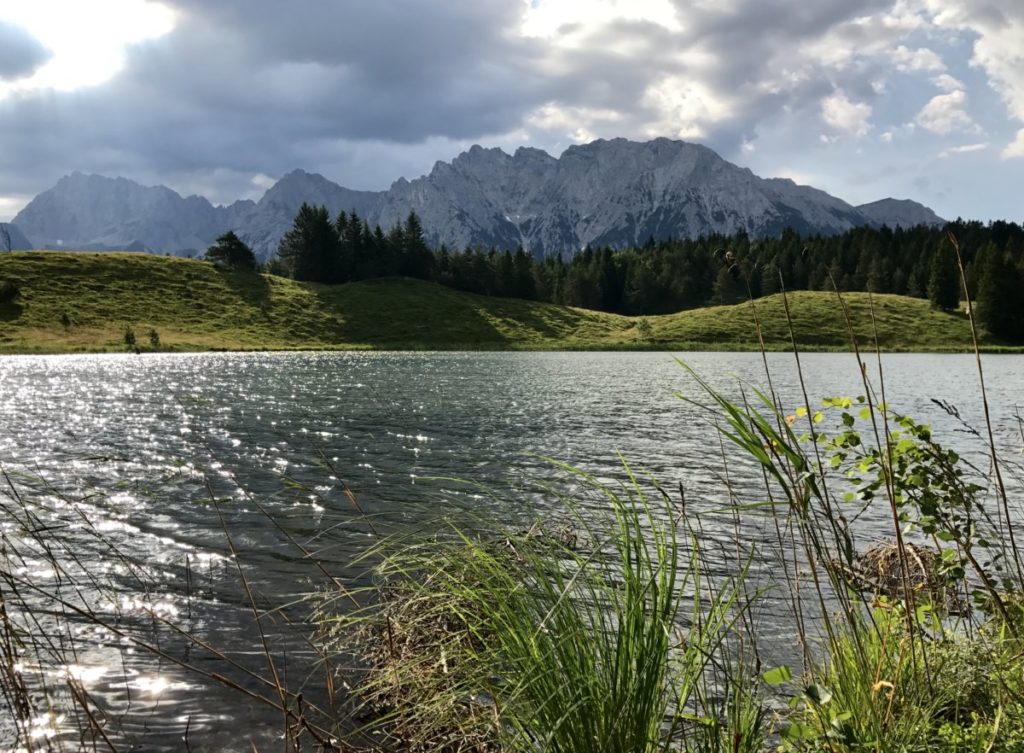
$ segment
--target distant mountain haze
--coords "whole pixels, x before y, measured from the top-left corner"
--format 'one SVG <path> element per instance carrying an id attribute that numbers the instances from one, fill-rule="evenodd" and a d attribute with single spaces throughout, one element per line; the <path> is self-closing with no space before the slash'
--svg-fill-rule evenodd
<path id="1" fill-rule="evenodd" d="M 201 253 L 225 230 L 235 230 L 263 260 L 272 256 L 303 202 L 326 206 L 332 214 L 353 210 L 370 223 L 387 229 L 403 221 L 411 210 L 419 214 L 429 244 L 459 249 L 475 245 L 509 250 L 520 246 L 536 256 L 571 255 L 588 245 L 620 248 L 644 243 L 648 238 L 665 239 L 744 231 L 753 237 L 775 236 L 788 226 L 802 233 L 838 234 L 856 226 L 940 225 L 945 221 L 928 208 L 912 201 L 888 199 L 856 207 L 819 190 L 784 179 L 763 179 L 725 160 L 706 147 L 665 138 L 642 142 L 614 139 L 569 147 L 558 159 L 536 148 L 518 148 L 514 154 L 475 146 L 449 162 L 437 162 L 429 174 L 411 181 L 399 178 L 387 191 L 354 191 L 300 169 L 283 176 L 258 202 L 242 201 L 220 207 L 197 195 L 184 198 L 167 187 L 145 187 L 126 179 L 73 173 L 36 197 L 14 219 L 14 225 L 36 248 L 129 249 L 180 254 Z"/>
<path id="2" fill-rule="evenodd" d="M 7 250 L 28 250 L 33 248 L 32 243 L 16 225 L 9 223 L 0 223 L 0 251 Z"/>
<path id="3" fill-rule="evenodd" d="M 913 225 L 940 225 L 944 222 L 929 208 L 910 200 L 900 200 L 889 198 L 858 206 L 857 209 L 869 219 L 871 223 L 877 226 L 887 225 L 891 227 Z"/>

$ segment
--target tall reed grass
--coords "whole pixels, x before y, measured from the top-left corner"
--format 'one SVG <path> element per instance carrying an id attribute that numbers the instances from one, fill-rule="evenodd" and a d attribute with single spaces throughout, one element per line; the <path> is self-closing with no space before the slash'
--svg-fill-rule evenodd
<path id="1" fill-rule="evenodd" d="M 717 584 L 704 578 L 701 545 L 685 518 L 667 496 L 650 496 L 637 481 L 616 490 L 576 472 L 604 500 L 603 510 L 568 508 L 575 532 L 570 541 L 536 529 L 524 532 L 502 531 L 487 523 L 481 532 L 453 526 L 428 540 L 386 540 L 377 547 L 375 603 L 367 610 L 330 624 L 342 644 L 357 632 L 374 665 L 360 691 L 368 708 L 384 711 L 374 719 L 397 746 L 420 750 L 460 750 L 470 740 L 474 750 L 542 750 L 564 753 L 672 750 L 694 737 L 708 738 L 706 726 L 723 737 L 763 741 L 765 721 L 738 687 L 730 699 L 731 719 L 720 719 L 707 708 L 712 667 L 729 677 L 723 647 L 748 603 L 741 573 Z"/>

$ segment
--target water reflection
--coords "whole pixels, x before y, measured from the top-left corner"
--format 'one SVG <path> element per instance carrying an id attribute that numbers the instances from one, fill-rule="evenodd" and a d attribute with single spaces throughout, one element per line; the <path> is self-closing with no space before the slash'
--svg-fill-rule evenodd
<path id="1" fill-rule="evenodd" d="M 692 379 L 666 354 L 594 354 L 356 353 L 352 354 L 233 354 L 3 358 L 0 362 L 0 461 L 12 484 L 0 500 L 8 571 L 58 601 L 23 619 L 26 632 L 61 637 L 42 647 L 52 664 L 24 667 L 25 676 L 87 690 L 129 746 L 144 737 L 146 750 L 180 750 L 187 729 L 192 750 L 250 750 L 250 743 L 279 735 L 279 717 L 239 693 L 197 680 L 189 665 L 220 672 L 205 647 L 182 640 L 179 626 L 222 649 L 237 666 L 232 677 L 254 693 L 267 690 L 246 673 L 266 671 L 254 630 L 252 608 L 238 582 L 240 566 L 261 610 L 296 601 L 322 584 L 296 543 L 312 551 L 339 579 L 358 576 L 350 561 L 373 540 L 363 512 L 379 527 L 414 526 L 457 509 L 511 523 L 551 503 L 542 485 L 558 475 L 543 456 L 566 460 L 611 483 L 627 479 L 620 457 L 670 490 L 682 487 L 723 573 L 734 567 L 735 537 L 763 546 L 752 572 L 752 586 L 773 585 L 776 559 L 763 518 L 720 510 L 732 499 L 759 499 L 760 477 L 750 460 L 719 444 L 702 411 L 672 395 L 700 396 Z M 973 359 L 965 356 L 893 355 L 884 359 L 888 403 L 934 426 L 936 436 L 984 466 L 986 448 L 963 425 L 983 426 Z M 996 437 L 1008 451 L 1020 451 L 1016 413 L 1024 357 L 985 358 Z M 734 396 L 765 383 L 760 355 L 688 354 L 686 360 L 715 386 Z M 852 355 L 804 355 L 808 394 L 813 398 L 864 392 Z M 804 403 L 791 355 L 769 355 L 774 385 L 788 410 Z M 27 721 L 30 735 L 78 737 L 73 705 Z M 266 621 L 269 639 L 298 668 L 310 648 L 284 628 L 284 613 Z M 791 645 L 792 628 L 768 615 L 762 619 L 765 636 Z M 115 631 L 94 624 L 77 610 L 86 605 L 104 615 Z M 888 531 L 886 520 L 868 515 L 860 525 Z M 933 400 L 956 404 L 964 423 L 943 410 Z M 14 734 L 0 727 L 0 749 Z"/>

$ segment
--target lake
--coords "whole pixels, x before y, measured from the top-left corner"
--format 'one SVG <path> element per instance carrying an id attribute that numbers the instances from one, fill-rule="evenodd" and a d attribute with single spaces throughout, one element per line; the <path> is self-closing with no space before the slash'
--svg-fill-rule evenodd
<path id="1" fill-rule="evenodd" d="M 263 353 L 190 355 L 7 357 L 0 359 L 0 460 L 9 480 L 0 514 L 6 572 L 42 591 L 60 594 L 65 605 L 34 608 L 35 632 L 50 635 L 50 662 L 22 670 L 57 687 L 72 677 L 97 705 L 111 732 L 126 750 L 183 750 L 186 736 L 190 750 L 243 750 L 277 738 L 280 717 L 240 693 L 203 683 L 177 660 L 214 672 L 217 665 L 200 646 L 185 647 L 162 620 L 181 626 L 221 648 L 242 667 L 267 671 L 236 567 L 240 564 L 262 608 L 289 603 L 314 592 L 321 580 L 293 542 L 313 550 L 334 576 L 357 581 L 362 571 L 351 560 L 374 542 L 373 528 L 434 527 L 440 515 L 465 515 L 515 527 L 553 504 L 545 484 L 572 491 L 579 484 L 547 459 L 563 460 L 613 484 L 625 478 L 623 463 L 674 491 L 682 488 L 711 548 L 722 543 L 722 573 L 735 566 L 726 553 L 734 535 L 731 516 L 718 510 L 731 498 L 755 502 L 761 494 L 757 470 L 709 429 L 706 413 L 673 393 L 702 398 L 693 380 L 669 353 Z M 964 426 L 985 432 L 974 356 L 894 354 L 882 356 L 887 403 L 932 426 L 937 439 L 984 466 L 986 446 Z M 1024 356 L 985 356 L 984 364 L 997 442 L 1008 459 L 1020 458 L 1021 435 L 1016 413 L 1024 385 Z M 767 385 L 760 354 L 690 353 L 682 357 L 702 376 L 734 398 Z M 824 396 L 864 393 L 853 354 L 809 354 L 800 358 L 812 406 Z M 300 638 L 308 626 L 285 631 L 282 618 L 298 609 L 274 615 L 267 637 L 296 673 L 311 656 Z M 792 354 L 767 355 L 773 383 L 787 412 L 804 403 Z M 61 707 L 36 719 L 38 737 L 70 742 L 90 734 L 74 711 Z M 762 637 L 792 647 L 792 628 L 768 614 Z M 768 545 L 753 564 L 752 583 L 771 584 L 773 565 Z M 73 611 L 84 602 L 117 617 L 114 631 Z M 756 546 L 765 536 L 757 515 L 739 521 L 740 535 Z M 885 514 L 870 513 L 859 524 L 866 534 L 890 535 Z M 64 570 L 57 574 L 39 550 L 51 541 Z M 13 746 L 11 722 L 0 721 L 0 751 Z M 132 634 L 159 646 L 163 658 L 132 642 Z M 311 677 L 309 693 L 322 692 L 322 680 Z M 956 407 L 960 420 L 935 402 Z"/>

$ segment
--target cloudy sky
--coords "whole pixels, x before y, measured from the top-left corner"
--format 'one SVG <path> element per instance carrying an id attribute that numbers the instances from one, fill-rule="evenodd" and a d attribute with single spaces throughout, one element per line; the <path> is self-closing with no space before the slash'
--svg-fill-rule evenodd
<path id="1" fill-rule="evenodd" d="M 280 175 L 299 166 L 353 188 L 383 189 L 399 176 L 416 177 L 475 143 L 512 149 L 527 144 L 558 154 L 570 144 L 617 136 L 644 139 L 661 136 L 699 142 L 763 176 L 790 176 L 857 204 L 889 196 L 918 199 L 944 216 L 1024 221 L 1024 0 L 373 0 L 91 0 L 0 0 L 0 220 L 8 220 L 35 195 L 72 170 L 122 176 L 223 202 L 257 197 Z"/>

